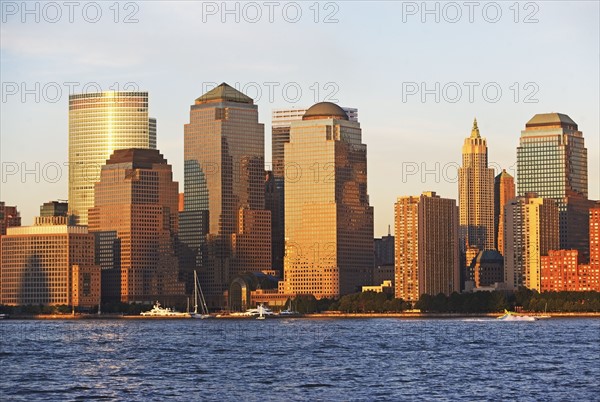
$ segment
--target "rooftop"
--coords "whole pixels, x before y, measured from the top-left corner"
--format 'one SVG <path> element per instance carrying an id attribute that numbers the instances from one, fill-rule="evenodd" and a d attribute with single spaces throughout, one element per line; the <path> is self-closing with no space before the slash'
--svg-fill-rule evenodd
<path id="1" fill-rule="evenodd" d="M 526 123 L 526 127 L 556 126 L 557 125 L 567 125 L 574 126 L 577 130 L 577 124 L 567 115 L 559 113 L 546 113 L 542 114 L 536 114 Z"/>
<path id="2" fill-rule="evenodd" d="M 213 89 L 207 92 L 195 100 L 196 104 L 204 103 L 217 102 L 225 102 L 223 101 L 250 104 L 254 103 L 253 99 L 225 83 L 221 83 L 220 85 Z"/>
<path id="3" fill-rule="evenodd" d="M 310 120 L 326 118 L 333 118 L 341 120 L 349 120 L 347 113 L 339 106 L 333 103 L 329 102 L 321 102 L 315 104 L 308 109 L 305 113 L 302 119 L 305 120 Z"/>
<path id="4" fill-rule="evenodd" d="M 115 150 L 114 152 L 106 162 L 107 165 L 126 163 L 132 163 L 132 168 L 137 169 L 139 168 L 144 169 L 151 169 L 153 164 L 167 164 L 167 160 L 163 156 L 158 150 L 137 148 L 131 148 L 127 149 Z"/>

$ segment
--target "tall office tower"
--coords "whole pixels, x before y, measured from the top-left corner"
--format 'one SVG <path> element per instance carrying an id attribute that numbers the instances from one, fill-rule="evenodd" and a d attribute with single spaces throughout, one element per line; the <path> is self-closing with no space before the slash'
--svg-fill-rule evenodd
<path id="1" fill-rule="evenodd" d="M 395 258 L 394 260 L 395 245 L 394 236 L 391 235 L 390 227 L 388 225 L 388 235 L 377 238 L 374 239 L 374 263 L 372 277 L 372 284 L 376 286 L 381 284 L 386 280 L 391 281 L 393 286 L 395 285 L 395 273 L 394 268 Z"/>
<path id="2" fill-rule="evenodd" d="M 101 168 L 116 149 L 143 148 L 156 149 L 156 120 L 148 117 L 148 92 L 109 91 L 96 93 L 75 94 L 69 96 L 69 201 L 70 212 L 78 224 L 86 225 L 88 221 L 88 210 L 94 206 L 94 184 L 99 180 Z"/>
<path id="3" fill-rule="evenodd" d="M 8 227 L 21 226 L 21 218 L 16 206 L 6 206 L 4 201 L 0 201 L 0 235 L 5 235 Z"/>
<path id="4" fill-rule="evenodd" d="M 100 179 L 95 186 L 95 206 L 89 210 L 89 230 L 97 234 L 97 241 L 109 242 L 113 240 L 112 244 L 104 244 L 102 249 L 103 257 L 107 256 L 106 251 L 108 247 L 118 247 L 120 251 L 119 259 L 120 269 L 120 298 L 122 302 L 132 302 L 173 301 L 184 299 L 185 291 L 184 284 L 178 281 L 178 262 L 175 253 L 175 239 L 178 229 L 178 183 L 173 181 L 171 167 L 157 150 L 132 148 L 115 151 L 102 168 Z M 103 269 L 115 269 L 106 260 Z"/>
<path id="5" fill-rule="evenodd" d="M 559 210 L 559 232 L 561 249 L 576 249 L 580 251 L 580 257 L 585 261 L 589 256 L 589 235 L 588 231 L 589 209 L 594 203 L 588 200 L 587 150 L 584 145 L 584 138 L 576 123 L 569 116 L 559 113 L 536 114 L 528 123 L 521 133 L 520 142 L 517 151 L 517 195 L 523 196 L 527 193 L 535 192 L 540 198 L 550 198 L 556 200 Z"/>
<path id="6" fill-rule="evenodd" d="M 496 238 L 496 248 L 498 252 L 503 255 L 504 253 L 504 207 L 507 202 L 515 198 L 515 189 L 514 178 L 503 169 L 501 173 L 495 177 L 494 186 L 494 218 Z"/>
<path id="7" fill-rule="evenodd" d="M 94 239 L 85 226 L 67 226 L 67 217 L 44 217 L 47 219 L 37 220 L 35 226 L 9 228 L 6 235 L 0 239 L 0 258 L 0 304 L 13 305 L 67 305 L 81 307 L 92 307 L 99 304 L 100 290 L 100 268 L 94 264 Z"/>
<path id="8" fill-rule="evenodd" d="M 284 144 L 289 142 L 290 138 L 290 130 L 292 122 L 301 120 L 308 108 L 302 107 L 291 107 L 293 108 L 274 109 L 272 112 L 272 160 L 273 182 L 272 187 L 273 209 L 269 208 L 272 212 L 272 225 L 273 269 L 281 270 L 283 261 L 284 251 L 284 238 L 285 216 L 284 206 L 285 192 L 285 181 Z M 350 121 L 358 122 L 358 108 L 341 107 L 346 113 Z"/>
<path id="9" fill-rule="evenodd" d="M 416 302 L 422 294 L 436 295 L 442 293 L 447 295 L 460 290 L 460 270 L 458 236 L 458 210 L 455 200 L 442 198 L 434 192 L 425 192 L 420 196 L 399 197 L 395 205 L 395 272 L 396 278 L 395 297 L 403 299 L 407 301 Z"/>
<path id="10" fill-rule="evenodd" d="M 179 237 L 195 259 L 201 284 L 210 307 L 221 307 L 226 304 L 225 295 L 231 282 L 235 276 L 244 271 L 263 271 L 271 268 L 271 230 L 270 213 L 265 208 L 264 125 L 258 122 L 258 108 L 251 98 L 223 83 L 214 89 L 197 98 L 190 110 L 190 122 L 184 127 L 184 161 L 185 165 L 184 210 L 181 215 L 190 221 Z"/>
<path id="11" fill-rule="evenodd" d="M 475 247 L 480 250 L 495 249 L 494 208 L 494 170 L 488 167 L 488 156 L 486 139 L 482 138 L 475 118 L 470 137 L 465 139 L 462 149 L 462 166 L 459 170 L 459 212 L 461 250 L 464 252 L 468 246 Z M 470 265 L 471 261 L 466 261 L 466 266 Z"/>
<path id="12" fill-rule="evenodd" d="M 559 246 L 558 229 L 559 225 L 558 218 L 558 208 L 554 200 L 550 199 L 538 198 L 533 192 L 523 197 L 518 197 L 508 202 L 505 207 L 505 219 L 504 244 L 505 282 L 509 288 L 516 289 L 521 286 L 540 291 L 541 287 L 541 256 L 547 255 L 549 250 L 557 250 Z"/>
<path id="13" fill-rule="evenodd" d="M 272 245 L 271 250 L 271 266 L 273 270 L 277 271 L 280 277 L 283 273 L 283 227 L 277 224 L 284 219 L 279 220 L 279 218 L 283 209 L 283 200 L 279 198 L 284 194 L 277 191 L 276 181 L 272 171 L 265 171 L 265 209 L 271 212 L 271 241 Z"/>
<path id="14" fill-rule="evenodd" d="M 362 132 L 359 123 L 350 121 L 344 109 L 330 102 L 322 102 L 314 105 L 306 111 L 301 121 L 291 122 L 290 141 L 284 145 L 284 156 L 286 171 L 285 204 L 285 233 L 284 282 L 280 283 L 280 290 L 287 294 L 312 294 L 317 298 L 338 296 L 359 291 L 361 286 L 369 284 L 373 261 L 373 209 L 369 204 L 367 192 L 367 170 L 366 145 L 361 143 Z"/>

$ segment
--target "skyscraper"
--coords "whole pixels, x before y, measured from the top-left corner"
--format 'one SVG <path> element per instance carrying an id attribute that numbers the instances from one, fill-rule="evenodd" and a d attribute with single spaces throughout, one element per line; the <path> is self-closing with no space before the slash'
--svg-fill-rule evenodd
<path id="1" fill-rule="evenodd" d="M 272 175 L 271 182 L 269 186 L 271 201 L 268 205 L 268 209 L 272 212 L 271 218 L 272 222 L 273 269 L 280 270 L 282 269 L 284 250 L 284 238 L 285 216 L 284 208 L 285 186 L 285 176 L 284 145 L 290 141 L 290 130 L 292 122 L 301 120 L 308 108 L 302 107 L 293 107 L 291 108 L 273 109 L 272 114 Z M 346 113 L 350 121 L 358 122 L 358 109 L 354 108 L 341 107 Z"/>
<path id="2" fill-rule="evenodd" d="M 178 263 L 175 251 L 175 239 L 178 229 L 178 183 L 173 181 L 171 167 L 156 149 L 128 149 L 116 150 L 102 168 L 100 180 L 95 185 L 95 205 L 89 212 L 89 230 L 98 234 L 98 242 L 104 242 L 102 252 L 105 258 L 107 247 L 116 247 L 121 254 L 115 257 L 120 267 L 120 294 L 122 302 L 151 302 L 157 300 L 171 302 L 184 299 L 185 291 L 184 284 L 178 281 Z M 114 270 L 109 261 L 103 261 L 103 269 Z M 112 276 L 110 282 L 114 284 Z"/>
<path id="3" fill-rule="evenodd" d="M 558 209 L 554 200 L 536 197 L 535 192 L 522 197 L 518 197 L 508 202 L 505 206 L 504 254 L 505 272 L 505 282 L 509 288 L 516 289 L 521 285 L 534 290 L 541 291 L 541 256 L 547 255 L 549 250 L 555 250 L 559 249 L 558 228 Z"/>
<path id="4" fill-rule="evenodd" d="M 568 115 L 557 113 L 537 114 L 527 122 L 526 127 L 521 133 L 520 142 L 517 151 L 517 193 L 520 197 L 532 192 L 537 193 L 538 197 L 555 199 L 559 210 L 559 233 L 561 249 L 577 249 L 585 261 L 589 254 L 588 212 L 593 203 L 587 200 L 588 193 L 587 150 L 584 145 L 584 138 L 576 123 Z"/>
<path id="5" fill-rule="evenodd" d="M 488 167 L 488 156 L 486 139 L 480 136 L 480 132 L 475 118 L 470 137 L 465 139 L 462 149 L 462 166 L 459 170 L 459 192 L 460 232 L 461 250 L 464 252 L 468 246 L 476 247 L 480 250 L 495 249 L 494 208 L 494 170 Z M 466 267 L 472 262 L 466 261 Z"/>
<path id="6" fill-rule="evenodd" d="M 156 120 L 148 117 L 148 92 L 139 92 L 108 91 L 96 93 L 75 94 L 69 96 L 69 208 L 77 223 L 85 226 L 88 221 L 88 211 L 94 204 L 94 184 L 99 180 L 101 168 L 114 150 L 130 148 L 145 148 L 156 149 Z"/>
<path id="7" fill-rule="evenodd" d="M 312 294 L 318 297 L 333 297 L 359 291 L 361 286 L 369 283 L 373 262 L 373 208 L 368 204 L 367 185 L 366 145 L 361 143 L 362 132 L 359 123 L 350 121 L 344 109 L 330 102 L 322 102 L 314 105 L 305 112 L 301 121 L 291 122 L 290 141 L 284 144 L 284 153 L 286 176 L 285 199 L 285 238 L 284 279 L 279 289 L 287 294 Z"/>
<path id="8" fill-rule="evenodd" d="M 16 206 L 6 206 L 4 201 L 0 201 L 0 236 L 6 234 L 7 228 L 10 227 L 21 226 L 21 218 Z"/>
<path id="9" fill-rule="evenodd" d="M 265 208 L 264 125 L 258 122 L 258 108 L 250 98 L 223 82 L 217 87 L 196 99 L 190 110 L 190 122 L 184 127 L 184 210 L 181 215 L 186 224 L 182 229 L 181 240 L 195 258 L 201 285 L 211 306 L 220 307 L 226 304 L 225 295 L 231 280 L 242 271 L 263 271 L 271 268 L 271 232 L 270 213 Z"/>
<path id="10" fill-rule="evenodd" d="M 590 268 L 599 279 L 600 281 L 600 201 L 598 201 L 593 208 L 591 208 L 589 212 L 590 216 L 589 218 L 590 260 Z"/>
<path id="11" fill-rule="evenodd" d="M 515 189 L 514 178 L 503 169 L 501 173 L 495 177 L 494 186 L 494 218 L 496 238 L 496 248 L 503 256 L 504 252 L 504 207 L 507 202 L 515 198 Z"/>
<path id="12" fill-rule="evenodd" d="M 399 197 L 395 205 L 395 297 L 409 301 L 416 302 L 422 294 L 436 295 L 441 292 L 447 295 L 460 290 L 458 232 L 458 212 L 455 200 L 441 198 L 434 192 L 425 192 L 420 196 Z"/>

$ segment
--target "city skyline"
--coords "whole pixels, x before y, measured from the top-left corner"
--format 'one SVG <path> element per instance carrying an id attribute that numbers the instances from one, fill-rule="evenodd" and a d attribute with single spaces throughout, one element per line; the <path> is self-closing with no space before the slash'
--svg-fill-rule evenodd
<path id="1" fill-rule="evenodd" d="M 375 236 L 384 236 L 393 220 L 393 204 L 398 195 L 433 190 L 444 197 L 458 199 L 456 176 L 460 158 L 460 142 L 474 116 L 488 141 L 490 165 L 498 175 L 503 167 L 516 178 L 516 148 L 523 125 L 537 113 L 558 112 L 568 114 L 585 134 L 589 165 L 589 199 L 600 199 L 600 140 L 599 136 L 597 59 L 598 37 L 598 3 L 540 2 L 535 24 L 522 22 L 527 12 L 521 8 L 517 24 L 509 4 L 502 4 L 502 20 L 495 24 L 482 20 L 481 7 L 470 24 L 467 9 L 457 24 L 430 15 L 423 24 L 420 14 L 402 15 L 402 4 L 353 2 L 338 4 L 337 23 L 322 23 L 331 10 L 320 9 L 320 23 L 314 23 L 313 12 L 304 4 L 303 19 L 296 24 L 283 21 L 279 12 L 271 24 L 264 9 L 263 19 L 254 25 L 241 18 L 237 24 L 230 15 L 224 24 L 218 14 L 202 21 L 201 4 L 181 3 L 165 8 L 156 3 L 140 3 L 136 24 L 114 24 L 109 8 L 103 9 L 103 20 L 94 25 L 82 20 L 35 24 L 31 16 L 24 24 L 18 15 L 3 22 L 0 65 L 5 92 L 2 107 L 0 158 L 8 175 L 16 165 L 19 170 L 0 183 L 3 202 L 19 206 L 25 224 L 31 223 L 41 201 L 67 198 L 68 179 L 67 124 L 68 83 L 79 83 L 71 92 L 79 92 L 87 83 L 97 83 L 102 90 L 123 89 L 128 82 L 149 94 L 149 115 L 157 118 L 157 147 L 173 165 L 174 179 L 183 184 L 183 132 L 189 100 L 224 81 L 257 99 L 260 123 L 265 124 L 265 155 L 270 163 L 270 116 L 272 109 L 309 105 L 325 100 L 358 108 L 369 151 L 369 192 L 375 211 Z M 411 89 L 411 82 L 430 90 L 439 84 L 439 102 L 430 94 L 422 101 L 420 92 L 402 99 L 402 91 Z M 487 83 L 496 83 L 502 88 L 502 97 L 496 104 L 483 99 L 481 88 Z M 366 17 L 380 20 L 380 32 L 354 31 Z M 21 183 L 21 166 L 33 172 L 38 161 L 48 181 L 29 173 Z M 450 83 L 458 83 L 463 92 L 460 102 L 450 103 Z M 232 49 L 219 48 L 216 37 L 237 38 L 239 42 Z M 478 82 L 472 103 L 468 100 L 466 82 Z M 377 39 L 381 35 L 395 39 L 396 47 L 388 48 Z M 569 48 L 569 58 L 555 59 L 555 48 Z M 330 58 L 340 63 L 313 63 L 309 60 Z M 57 83 L 63 96 L 57 96 L 48 83 Z M 36 95 L 24 95 L 23 89 L 35 91 L 36 82 L 40 89 Z M 315 39 L 328 38 L 322 47 L 314 47 Z M 296 100 L 293 91 L 297 83 L 303 94 Z M 62 168 L 62 176 L 56 177 L 53 162 Z M 388 186 L 389 171 L 395 173 L 395 183 Z M 202 42 L 198 52 L 189 52 L 190 46 Z M 288 83 L 289 95 L 283 96 L 282 89 Z M 505 68 L 507 60 L 519 61 Z M 128 42 L 117 39 L 126 34 Z M 193 19 L 201 24 L 185 24 Z M 442 60 L 446 68 L 436 68 Z M 207 58 L 218 62 L 200 62 Z"/>

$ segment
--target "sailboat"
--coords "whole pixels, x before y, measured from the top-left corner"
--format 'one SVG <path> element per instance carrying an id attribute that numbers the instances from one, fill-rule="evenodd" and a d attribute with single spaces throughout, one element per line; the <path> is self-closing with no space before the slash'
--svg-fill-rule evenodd
<path id="1" fill-rule="evenodd" d="M 199 319 L 203 319 L 210 318 L 210 314 L 209 314 L 205 299 L 202 291 L 196 271 L 194 271 L 194 311 L 190 314 L 191 318 Z M 199 304 L 200 302 L 200 313 L 198 310 Z"/>
<path id="2" fill-rule="evenodd" d="M 545 305 L 544 313 L 540 315 L 537 315 L 536 318 L 540 319 L 544 319 L 551 318 L 551 316 L 547 314 L 547 301 Z"/>

